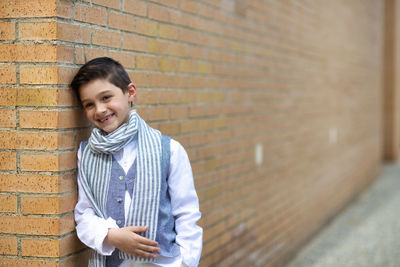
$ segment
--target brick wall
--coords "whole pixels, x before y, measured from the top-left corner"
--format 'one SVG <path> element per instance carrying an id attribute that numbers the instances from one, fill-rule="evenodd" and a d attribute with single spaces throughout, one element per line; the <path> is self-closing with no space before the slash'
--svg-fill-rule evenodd
<path id="1" fill-rule="evenodd" d="M 6 0 L 0 2 L 0 209 L 0 266 L 85 266 L 87 252 L 77 239 L 74 231 L 73 208 L 76 201 L 76 152 L 80 141 L 88 135 L 88 125 L 67 85 L 78 67 L 91 58 L 107 55 L 120 61 L 127 69 L 138 88 L 136 107 L 140 115 L 154 127 L 180 141 L 187 149 L 191 160 L 203 218 L 200 223 L 204 228 L 204 247 L 200 266 L 279 266 L 331 217 L 377 176 L 381 165 L 382 97 L 383 2 L 373 0 L 335 1 L 177 0 Z M 255 162 L 256 151 L 262 152 L 263 160 L 260 165 Z"/>

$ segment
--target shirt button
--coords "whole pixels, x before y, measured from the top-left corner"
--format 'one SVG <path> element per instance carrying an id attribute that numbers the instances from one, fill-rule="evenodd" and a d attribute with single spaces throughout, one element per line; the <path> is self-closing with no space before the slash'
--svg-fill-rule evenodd
<path id="1" fill-rule="evenodd" d="M 122 198 L 117 198 L 117 202 L 120 203 L 122 203 Z"/>
<path id="2" fill-rule="evenodd" d="M 121 224 L 121 220 L 119 220 L 118 219 L 117 224 Z"/>
<path id="3" fill-rule="evenodd" d="M 119 179 L 122 180 L 124 179 L 124 176 L 120 176 Z"/>

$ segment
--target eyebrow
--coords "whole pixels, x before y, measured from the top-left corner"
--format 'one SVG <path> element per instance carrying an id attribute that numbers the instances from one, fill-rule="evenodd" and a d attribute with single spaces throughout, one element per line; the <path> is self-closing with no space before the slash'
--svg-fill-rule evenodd
<path id="1" fill-rule="evenodd" d="M 112 90 L 107 89 L 103 91 L 102 91 L 95 96 L 98 97 L 108 93 L 112 92 Z M 85 102 L 91 101 L 87 99 L 81 99 L 82 106 Z"/>

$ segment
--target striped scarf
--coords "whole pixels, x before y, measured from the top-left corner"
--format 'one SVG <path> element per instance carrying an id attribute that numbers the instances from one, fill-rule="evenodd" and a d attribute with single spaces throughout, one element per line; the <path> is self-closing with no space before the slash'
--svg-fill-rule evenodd
<path id="1" fill-rule="evenodd" d="M 98 215 L 107 220 L 106 207 L 107 197 L 111 174 L 112 162 L 112 154 L 120 150 L 133 139 L 137 139 L 138 148 L 137 151 L 137 175 L 132 196 L 132 200 L 125 224 L 127 226 L 148 226 L 148 231 L 142 234 L 145 237 L 155 241 L 157 229 L 161 181 L 161 133 L 147 125 L 134 110 L 130 112 L 129 121 L 114 131 L 106 135 L 100 130 L 95 127 L 82 154 L 79 172 L 79 178 L 85 192 Z M 93 251 L 90 259 L 89 266 L 105 266 L 105 257 Z M 144 262 L 149 262 L 153 260 L 137 257 L 120 251 L 120 259 L 129 259 Z"/>

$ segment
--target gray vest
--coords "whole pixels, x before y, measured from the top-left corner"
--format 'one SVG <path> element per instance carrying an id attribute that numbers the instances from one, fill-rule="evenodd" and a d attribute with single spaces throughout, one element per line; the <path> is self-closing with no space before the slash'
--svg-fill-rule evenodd
<path id="1" fill-rule="evenodd" d="M 167 184 L 170 161 L 170 137 L 162 135 L 162 159 L 161 157 L 162 181 L 160 191 L 160 200 L 156 240 L 161 250 L 160 256 L 171 257 L 175 257 L 181 254 L 179 247 L 175 242 L 176 233 L 175 230 L 175 221 L 171 209 L 171 199 L 168 190 L 168 184 Z M 134 188 L 136 176 L 136 159 L 126 174 L 122 167 L 119 164 L 113 156 L 112 168 L 110 180 L 110 184 L 107 197 L 106 214 L 115 220 L 120 228 L 125 226 L 125 214 L 124 210 L 125 202 L 125 192 L 127 189 L 132 199 L 132 193 Z M 106 267 L 116 267 L 120 265 L 123 260 L 119 259 L 119 250 L 116 248 L 112 255 L 107 257 L 106 262 Z M 82 150 L 86 146 L 87 142 L 82 143 Z"/>

